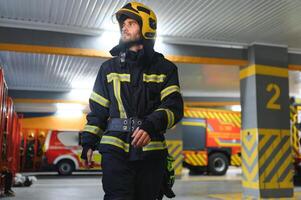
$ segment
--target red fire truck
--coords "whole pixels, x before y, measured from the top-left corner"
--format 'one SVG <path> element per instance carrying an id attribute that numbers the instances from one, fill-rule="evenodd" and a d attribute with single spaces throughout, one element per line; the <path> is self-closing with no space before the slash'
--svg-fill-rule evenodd
<path id="1" fill-rule="evenodd" d="M 8 150 L 7 141 L 8 135 L 6 131 L 5 133 L 6 115 L 6 101 L 7 89 L 3 74 L 3 70 L 1 67 L 0 72 L 0 164 L 1 168 L 0 169 L 0 173 L 2 174 L 8 169 L 7 148 Z M 0 176 L 0 194 L 1 196 L 4 192 L 4 177 L 2 176 Z"/>
<path id="2" fill-rule="evenodd" d="M 180 134 L 179 139 L 183 141 L 183 165 L 190 169 L 191 174 L 205 173 L 215 175 L 222 175 L 226 173 L 229 166 L 241 166 L 241 149 L 240 130 L 241 122 L 240 113 L 231 111 L 223 110 L 199 108 L 185 108 L 183 121 L 172 129 L 172 133 L 166 135 Z M 75 170 L 83 169 L 80 157 L 81 149 L 79 142 L 79 133 L 74 131 L 48 131 L 44 146 L 44 156 L 48 164 L 56 167 L 57 171 L 61 174 L 67 175 L 72 173 Z M 298 130 L 293 123 L 292 136 L 293 146 L 295 154 L 295 163 L 299 164 L 301 159 Z M 97 165 L 95 169 L 101 169 L 99 164 L 101 158 L 99 153 L 94 154 Z"/>
<path id="3" fill-rule="evenodd" d="M 291 135 L 292 151 L 294 159 L 295 177 L 297 177 L 299 181 L 300 180 L 301 174 L 301 150 L 300 145 L 301 141 L 300 137 L 301 123 L 301 104 L 299 101 L 298 103 L 294 103 L 291 105 L 290 106 L 290 113 L 291 131 Z"/>
<path id="4" fill-rule="evenodd" d="M 82 148 L 79 143 L 79 136 L 80 138 L 79 132 L 71 131 L 49 131 L 46 137 L 45 143 L 43 149 L 45 153 L 44 156 L 44 162 L 53 167 L 57 170 L 60 175 L 70 175 L 73 171 L 78 170 L 83 170 L 85 169 L 82 162 L 80 158 Z M 101 158 L 100 154 L 95 152 L 93 155 L 94 165 L 90 170 L 100 170 L 100 164 Z"/>
<path id="5" fill-rule="evenodd" d="M 8 133 L 7 142 L 8 149 L 7 150 L 8 163 L 8 167 L 11 171 L 14 174 L 20 170 L 20 151 L 21 135 L 20 130 L 21 132 L 21 125 L 20 120 L 17 114 L 14 110 L 13 101 L 9 96 L 7 99 L 7 115 L 6 132 Z"/>
<path id="6" fill-rule="evenodd" d="M 240 166 L 241 164 L 240 123 L 240 113 L 231 111 L 199 108 L 186 108 L 184 112 L 184 118 L 181 123 L 181 129 L 183 141 L 183 146 L 184 166 L 190 169 L 191 174 L 197 173 L 197 174 L 205 172 L 214 175 L 222 175 L 226 173 L 229 165 Z"/>
<path id="7" fill-rule="evenodd" d="M 19 171 L 20 157 L 20 147 L 21 125 L 18 115 L 14 110 L 13 102 L 11 98 L 7 96 L 7 87 L 5 82 L 4 77 L 3 69 L 0 68 L 0 175 L 1 173 L 0 180 L 0 196 L 2 196 L 4 192 L 4 187 L 5 179 L 9 176 L 6 174 L 12 174 L 12 176 L 15 176 L 15 173 Z"/>
<path id="8" fill-rule="evenodd" d="M 187 108 L 185 111 L 185 117 L 180 124 L 175 128 L 173 130 L 182 135 L 183 143 L 183 147 L 184 165 L 190 169 L 193 172 L 205 171 L 215 175 L 221 175 L 226 173 L 229 165 L 240 166 L 240 113 L 231 111 L 208 109 L 201 109 Z M 78 143 L 79 139 L 79 133 L 74 131 L 49 131 L 47 134 L 44 146 L 45 158 L 46 163 L 55 167 L 60 175 L 69 175 L 75 170 L 79 170 L 83 169 L 80 157 L 81 151 L 82 150 Z M 95 169 L 100 169 L 100 156 L 98 153 L 94 153 L 94 159 L 97 165 Z"/>

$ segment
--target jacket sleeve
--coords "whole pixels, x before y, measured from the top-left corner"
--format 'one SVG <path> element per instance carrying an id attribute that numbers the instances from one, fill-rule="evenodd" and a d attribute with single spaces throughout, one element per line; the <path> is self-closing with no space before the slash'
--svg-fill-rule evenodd
<path id="1" fill-rule="evenodd" d="M 161 102 L 158 108 L 144 119 L 140 128 L 147 132 L 152 136 L 164 132 L 168 129 L 172 128 L 176 123 L 182 119 L 183 115 L 183 100 L 180 91 L 178 76 L 177 67 L 173 64 L 173 69 L 168 72 L 165 80 L 163 84 L 163 88 L 160 93 L 161 95 Z"/>
<path id="2" fill-rule="evenodd" d="M 109 96 L 107 88 L 107 83 L 105 73 L 102 66 L 99 71 L 96 79 L 94 85 L 93 90 L 89 99 L 89 103 L 90 111 L 87 116 L 87 123 L 84 128 L 82 132 L 82 139 L 81 143 L 84 148 L 91 148 L 94 150 L 99 143 L 103 133 L 106 128 L 107 124 L 107 120 L 109 115 L 109 104 L 110 106 Z"/>

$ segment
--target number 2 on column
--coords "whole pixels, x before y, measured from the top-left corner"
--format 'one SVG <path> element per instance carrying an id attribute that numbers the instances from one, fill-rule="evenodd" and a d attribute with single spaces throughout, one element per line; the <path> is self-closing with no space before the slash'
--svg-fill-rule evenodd
<path id="1" fill-rule="evenodd" d="M 271 83 L 267 85 L 266 90 L 266 91 L 270 92 L 274 92 L 273 96 L 271 98 L 268 102 L 266 106 L 267 109 L 272 109 L 279 110 L 281 109 L 281 105 L 275 102 L 278 100 L 278 99 L 281 93 L 280 87 L 277 84 Z"/>

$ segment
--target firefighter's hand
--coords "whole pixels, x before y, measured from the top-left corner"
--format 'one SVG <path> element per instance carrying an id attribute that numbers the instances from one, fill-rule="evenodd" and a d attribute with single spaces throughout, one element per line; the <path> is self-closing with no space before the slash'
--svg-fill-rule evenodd
<path id="1" fill-rule="evenodd" d="M 83 166 L 86 168 L 93 168 L 93 158 L 92 160 L 93 156 L 93 151 L 90 147 L 90 149 L 88 149 L 87 154 L 87 159 L 83 160 Z"/>
<path id="2" fill-rule="evenodd" d="M 138 128 L 133 132 L 132 137 L 133 139 L 131 144 L 135 147 L 143 147 L 147 145 L 151 140 L 150 136 L 149 135 L 146 131 L 143 130 Z"/>

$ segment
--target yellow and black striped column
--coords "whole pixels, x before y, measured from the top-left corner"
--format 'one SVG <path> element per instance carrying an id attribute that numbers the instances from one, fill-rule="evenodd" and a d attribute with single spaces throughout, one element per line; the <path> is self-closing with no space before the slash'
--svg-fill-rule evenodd
<path id="1" fill-rule="evenodd" d="M 299 132 L 297 127 L 298 125 L 298 113 L 297 106 L 292 104 L 291 106 L 290 104 L 290 113 L 291 131 L 291 137 L 293 153 L 293 157 L 297 158 L 300 157 L 300 153 L 299 151 L 300 147 L 299 138 Z"/>
<path id="2" fill-rule="evenodd" d="M 182 156 L 183 146 L 182 141 L 178 140 L 167 140 L 166 142 L 167 144 L 169 155 L 173 157 L 174 160 L 173 165 L 173 166 L 175 170 L 175 175 L 178 177 L 180 177 L 182 172 L 183 154 Z"/>
<path id="3" fill-rule="evenodd" d="M 257 199 L 262 198 L 284 198 L 288 199 L 293 197 L 293 176 L 292 153 L 290 138 L 290 133 L 288 83 L 288 55 L 287 48 L 283 47 L 275 47 L 263 45 L 253 45 L 248 49 L 249 62 L 249 66 L 242 68 L 240 72 L 241 97 L 242 113 L 242 167 L 243 175 L 242 179 L 243 189 L 243 194 L 246 198 L 249 197 Z"/>
<path id="4" fill-rule="evenodd" d="M 165 135 L 167 145 L 168 149 L 169 155 L 173 157 L 174 160 L 173 165 L 175 172 L 176 177 L 181 177 L 182 172 L 183 160 L 183 154 L 182 156 L 183 150 L 182 131 L 180 124 L 178 124 L 176 125 L 170 129 L 168 129 Z"/>

